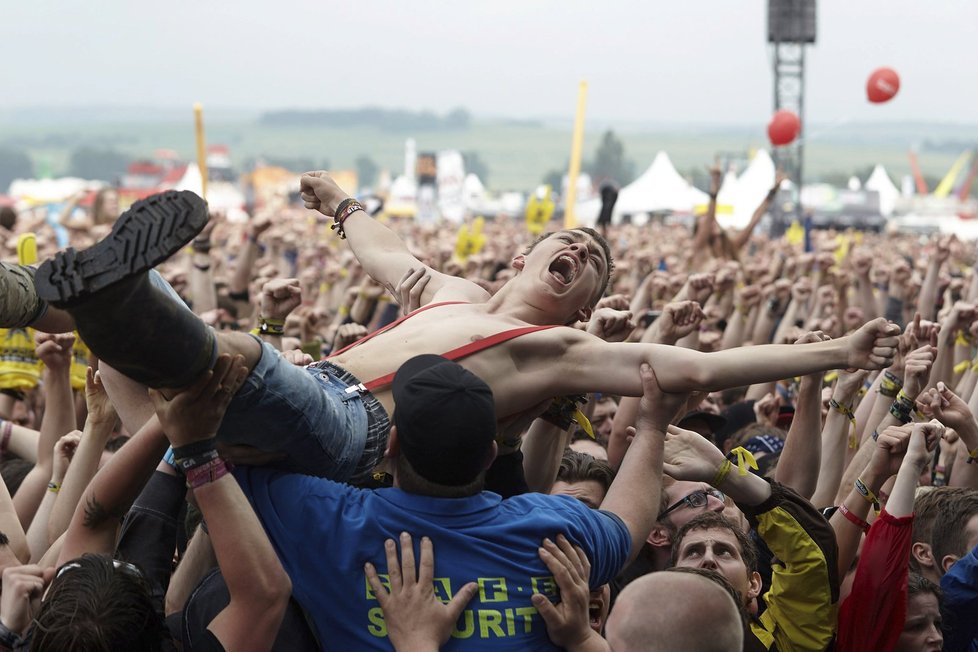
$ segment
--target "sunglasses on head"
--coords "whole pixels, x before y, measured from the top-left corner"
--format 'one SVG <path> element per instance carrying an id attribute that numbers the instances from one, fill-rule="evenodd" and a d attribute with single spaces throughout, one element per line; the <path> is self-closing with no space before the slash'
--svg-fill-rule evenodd
<path id="1" fill-rule="evenodd" d="M 140 569 L 133 564 L 113 558 L 112 562 L 115 569 L 145 582 L 145 577 Z M 76 569 L 81 568 L 81 564 L 77 562 L 67 562 L 58 569 L 54 578 L 60 578 L 65 572 Z"/>
<path id="2" fill-rule="evenodd" d="M 684 506 L 692 508 L 698 508 L 707 505 L 709 496 L 712 496 L 723 502 L 725 501 L 725 496 L 720 490 L 713 488 L 695 491 L 684 497 L 670 506 L 658 515 L 657 520 L 660 520 L 674 511 Z"/>

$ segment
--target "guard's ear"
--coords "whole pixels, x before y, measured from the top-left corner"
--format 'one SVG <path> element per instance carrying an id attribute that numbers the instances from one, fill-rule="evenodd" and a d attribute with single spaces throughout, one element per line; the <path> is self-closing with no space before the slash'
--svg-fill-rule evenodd
<path id="1" fill-rule="evenodd" d="M 484 463 L 484 470 L 488 470 L 492 465 L 496 458 L 498 454 L 498 446 L 497 442 L 493 441 L 491 448 L 487 455 L 486 459 Z"/>
<path id="2" fill-rule="evenodd" d="M 391 426 L 386 449 L 384 454 L 384 458 L 391 459 L 399 455 L 400 451 L 399 440 L 398 441 L 396 426 Z"/>
<path id="3" fill-rule="evenodd" d="M 514 257 L 511 262 L 511 267 L 519 271 L 523 270 L 525 266 L 525 255 L 521 254 Z"/>

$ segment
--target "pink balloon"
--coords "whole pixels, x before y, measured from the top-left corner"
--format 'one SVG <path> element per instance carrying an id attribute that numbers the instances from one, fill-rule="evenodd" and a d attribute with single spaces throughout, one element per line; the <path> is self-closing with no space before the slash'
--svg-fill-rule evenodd
<path id="1" fill-rule="evenodd" d="M 794 141 L 800 132 L 801 126 L 799 117 L 793 112 L 788 110 L 783 109 L 776 112 L 769 123 L 767 128 L 769 139 L 774 146 L 782 146 L 787 145 Z"/>
<path id="2" fill-rule="evenodd" d="M 899 92 L 900 82 L 899 75 L 892 68 L 882 67 L 872 72 L 867 82 L 867 96 L 869 101 L 873 103 L 883 103 L 892 99 Z"/>

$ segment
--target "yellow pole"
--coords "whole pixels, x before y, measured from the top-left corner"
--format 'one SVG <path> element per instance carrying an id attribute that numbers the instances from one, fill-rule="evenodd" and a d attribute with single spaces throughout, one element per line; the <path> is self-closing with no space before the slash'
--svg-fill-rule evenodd
<path id="1" fill-rule="evenodd" d="M 584 121 L 587 92 L 587 82 L 582 80 L 579 86 L 578 102 L 575 120 L 568 177 L 568 190 L 565 203 L 564 227 L 569 229 L 577 226 L 575 211 L 577 183 L 581 165 L 581 153 L 583 142 Z"/>
<path id="2" fill-rule="evenodd" d="M 206 201 L 208 178 L 208 173 L 206 159 L 206 145 L 203 120 L 202 105 L 198 102 L 194 104 L 197 161 L 201 177 L 202 198 Z"/>

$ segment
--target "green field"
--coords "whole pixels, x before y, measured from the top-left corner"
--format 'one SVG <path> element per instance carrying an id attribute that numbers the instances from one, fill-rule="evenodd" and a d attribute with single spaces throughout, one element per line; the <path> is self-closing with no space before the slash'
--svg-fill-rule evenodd
<path id="1" fill-rule="evenodd" d="M 527 190 L 537 185 L 548 171 L 565 166 L 570 154 L 570 128 L 511 124 L 477 119 L 469 129 L 457 131 L 394 133 L 371 128 L 336 129 L 332 128 L 263 127 L 253 118 L 211 119 L 207 125 L 207 141 L 229 145 L 236 166 L 258 157 L 311 158 L 318 167 L 328 160 L 332 168 L 350 168 L 357 157 L 366 155 L 383 167 L 399 174 L 403 166 L 404 139 L 414 137 L 420 152 L 450 148 L 477 152 L 490 169 L 489 186 L 495 190 Z M 909 171 L 907 152 L 911 144 L 920 146 L 919 160 L 925 176 L 941 178 L 966 144 L 978 142 L 978 127 L 945 125 L 884 125 L 873 129 L 854 125 L 812 130 L 813 136 L 806 148 L 806 178 L 811 181 L 828 174 L 848 174 L 879 162 L 886 166 L 896 182 Z M 85 145 L 118 149 L 134 157 L 148 157 L 156 148 L 169 148 L 190 159 L 194 151 L 192 119 L 188 111 L 187 120 L 136 120 L 98 123 L 79 121 L 73 123 L 0 121 L 0 146 L 11 146 L 28 152 L 39 170 L 49 170 L 56 176 L 66 172 L 71 151 Z M 744 152 L 767 145 L 763 133 L 742 128 L 698 128 L 686 126 L 615 129 L 625 146 L 626 157 L 635 162 L 637 174 L 650 164 L 657 151 L 666 150 L 681 173 L 701 168 L 719 152 Z M 603 129 L 589 126 L 584 143 L 585 159 L 592 155 Z"/>

